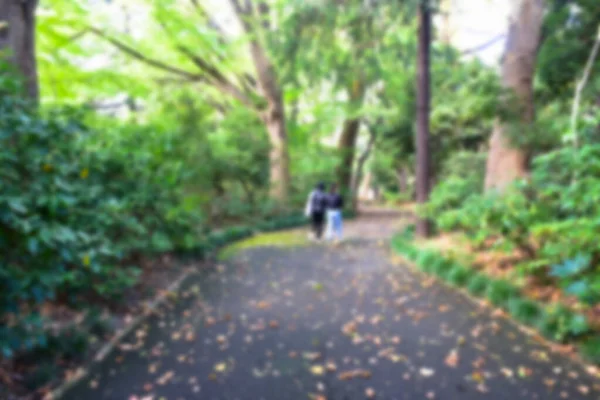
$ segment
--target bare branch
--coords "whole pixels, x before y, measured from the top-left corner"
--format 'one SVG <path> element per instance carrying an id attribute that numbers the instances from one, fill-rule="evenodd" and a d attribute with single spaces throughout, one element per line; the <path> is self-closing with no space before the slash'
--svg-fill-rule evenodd
<path id="1" fill-rule="evenodd" d="M 197 80 L 202 78 L 201 75 L 190 72 L 167 64 L 161 61 L 146 56 L 137 50 L 100 30 L 100 29 L 93 27 L 89 27 L 89 31 L 104 39 L 120 50 L 124 53 L 144 63 L 159 69 L 184 77 L 190 80 Z"/>
<path id="2" fill-rule="evenodd" d="M 475 47 L 470 49 L 464 50 L 461 53 L 461 55 L 466 55 L 479 52 L 480 51 L 484 50 L 489 47 L 506 37 L 506 34 L 503 33 L 484 43 Z"/>

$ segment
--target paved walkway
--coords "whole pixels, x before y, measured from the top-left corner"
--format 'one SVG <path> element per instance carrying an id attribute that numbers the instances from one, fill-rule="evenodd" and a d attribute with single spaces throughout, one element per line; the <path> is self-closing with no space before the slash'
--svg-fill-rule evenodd
<path id="1" fill-rule="evenodd" d="M 393 232 L 397 219 L 388 212 L 348 225 L 349 235 L 356 237 L 340 247 L 315 246 L 293 249 L 260 248 L 248 250 L 221 267 L 187 283 L 177 301 L 165 307 L 125 341 L 121 348 L 65 397 L 74 400 L 115 399 L 208 399 L 296 399 L 335 400 L 375 398 L 380 399 L 599 399 L 600 386 L 579 366 L 534 342 L 505 321 L 491 316 L 490 310 L 478 308 L 460 294 L 402 266 L 393 266 L 386 244 L 375 239 Z"/>

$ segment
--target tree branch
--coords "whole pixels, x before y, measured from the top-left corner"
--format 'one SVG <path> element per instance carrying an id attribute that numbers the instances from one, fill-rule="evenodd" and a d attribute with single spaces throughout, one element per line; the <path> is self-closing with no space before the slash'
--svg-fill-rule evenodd
<path id="1" fill-rule="evenodd" d="M 578 144 L 577 122 L 579 111 L 579 106 L 581 98 L 581 95 L 589 78 L 595 60 L 598 54 L 600 47 L 600 25 L 599 25 L 596 39 L 586 64 L 582 78 L 577 82 L 571 116 L 571 134 L 576 147 Z"/>
<path id="2" fill-rule="evenodd" d="M 96 35 L 104 39 L 120 50 L 124 53 L 144 63 L 159 69 L 196 81 L 203 78 L 202 76 L 167 64 L 163 62 L 146 56 L 132 47 L 107 34 L 98 28 L 93 27 L 89 27 L 89 31 Z"/>
<path id="3" fill-rule="evenodd" d="M 470 49 L 464 50 L 461 53 L 461 55 L 467 55 L 478 52 L 484 50 L 507 36 L 503 33 L 484 43 L 475 47 Z"/>
<path id="4" fill-rule="evenodd" d="M 217 68 L 206 60 L 199 56 L 186 46 L 178 42 L 177 44 L 173 34 L 163 22 L 159 21 L 160 26 L 176 45 L 177 50 L 189 59 L 204 73 L 209 77 L 207 83 L 211 84 L 220 90 L 220 91 L 233 97 L 247 106 L 257 110 L 259 109 L 252 100 L 252 98 L 234 84 Z"/>

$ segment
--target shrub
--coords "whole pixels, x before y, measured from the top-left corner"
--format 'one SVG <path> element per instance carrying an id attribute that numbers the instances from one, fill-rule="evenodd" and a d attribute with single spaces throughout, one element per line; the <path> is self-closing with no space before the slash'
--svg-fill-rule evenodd
<path id="1" fill-rule="evenodd" d="M 513 298 L 518 296 L 518 292 L 509 282 L 501 280 L 497 280 L 490 282 L 486 291 L 486 295 L 490 302 L 495 305 L 504 307 L 508 305 L 509 300 Z"/>
<path id="2" fill-rule="evenodd" d="M 490 282 L 490 278 L 482 274 L 479 273 L 472 276 L 472 278 L 468 281 L 467 286 L 467 290 L 472 294 L 476 296 L 482 296 L 486 291 Z"/>
<path id="3" fill-rule="evenodd" d="M 523 299 L 516 297 L 508 299 L 508 309 L 511 314 L 518 320 L 526 324 L 530 325 L 536 322 L 542 313 L 542 309 L 537 302 L 527 299 Z"/>
<path id="4" fill-rule="evenodd" d="M 465 286 L 469 279 L 471 272 L 469 269 L 459 265 L 455 265 L 448 271 L 448 281 L 453 285 L 459 287 Z"/>
<path id="5" fill-rule="evenodd" d="M 88 296 L 97 296 L 110 300 L 118 299 L 125 289 L 135 284 L 140 272 L 130 261 L 142 252 L 171 251 L 195 234 L 195 227 L 200 224 L 200 215 L 181 208 L 182 193 L 175 188 L 180 171 L 171 164 L 158 160 L 148 153 L 130 155 L 112 148 L 92 147 L 102 134 L 87 127 L 82 116 L 66 110 L 42 115 L 17 98 L 3 96 L 0 100 L 0 162 L 0 254 L 0 348 L 4 356 L 10 357 L 15 352 L 47 343 L 43 319 L 34 311 L 44 302 L 66 293 L 73 304 L 84 305 Z"/>
<path id="6" fill-rule="evenodd" d="M 588 338 L 582 342 L 579 346 L 579 348 L 583 356 L 589 361 L 597 364 L 600 363 L 600 335 L 595 335 Z"/>

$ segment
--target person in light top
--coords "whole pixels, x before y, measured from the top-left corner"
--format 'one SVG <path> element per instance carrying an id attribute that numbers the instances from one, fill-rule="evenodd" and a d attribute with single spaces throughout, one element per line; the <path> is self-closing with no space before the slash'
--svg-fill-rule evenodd
<path id="1" fill-rule="evenodd" d="M 330 240 L 334 239 L 339 242 L 342 238 L 342 224 L 343 226 L 342 212 L 344 204 L 343 198 L 338 191 L 336 184 L 331 184 L 330 191 L 327 196 L 326 207 L 327 224 L 326 239 Z"/>

